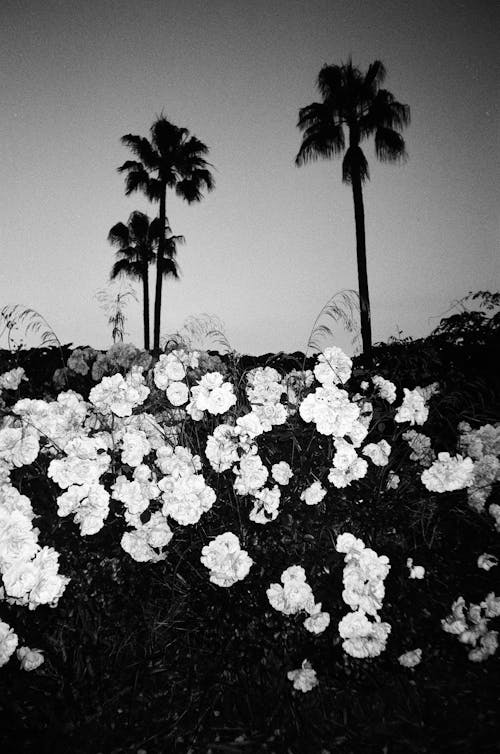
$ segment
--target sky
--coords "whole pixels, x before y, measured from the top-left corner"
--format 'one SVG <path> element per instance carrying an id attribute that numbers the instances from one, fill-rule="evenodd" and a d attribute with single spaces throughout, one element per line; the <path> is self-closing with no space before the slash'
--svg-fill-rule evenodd
<path id="1" fill-rule="evenodd" d="M 95 295 L 105 288 L 111 298 L 130 284 L 108 286 L 114 251 L 106 239 L 110 228 L 137 209 L 153 217 L 158 209 L 137 192 L 126 198 L 118 166 L 133 156 L 119 138 L 128 133 L 149 137 L 149 128 L 160 113 L 207 144 L 217 187 L 200 202 L 189 205 L 171 193 L 167 197 L 167 214 L 174 233 L 184 235 L 187 243 L 179 249 L 180 280 L 163 282 L 162 335 L 180 330 L 186 318 L 206 314 L 219 318 L 230 345 L 238 352 L 252 354 L 305 349 L 315 320 L 328 300 L 343 289 L 358 289 L 352 189 L 341 182 L 341 159 L 323 160 L 298 168 L 293 164 L 302 139 L 297 124 L 299 108 L 319 99 L 315 81 L 322 65 L 353 61 L 363 72 L 374 59 L 382 60 L 388 72 L 384 86 L 411 109 L 411 123 L 403 133 L 410 158 L 402 165 L 377 162 L 370 142 L 363 147 L 370 166 L 370 180 L 364 187 L 368 270 L 374 342 L 394 336 L 426 337 L 456 301 L 471 291 L 500 289 L 499 154 L 500 7 L 495 0 L 347 0 L 11 0 L 2 0 L 0 7 L 0 255 L 0 307 L 15 303 L 37 310 L 63 342 L 105 349 L 112 343 L 107 317 Z M 127 298 L 125 341 L 143 345 L 141 286 L 135 282 L 137 301 Z M 325 343 L 353 352 L 350 337 L 339 323 Z"/>

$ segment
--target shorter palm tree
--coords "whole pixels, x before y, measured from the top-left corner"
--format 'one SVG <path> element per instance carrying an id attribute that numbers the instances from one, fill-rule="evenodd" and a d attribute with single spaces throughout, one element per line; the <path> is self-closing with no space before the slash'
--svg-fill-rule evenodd
<path id="1" fill-rule="evenodd" d="M 148 216 L 141 212 L 135 211 L 130 216 L 126 225 L 120 222 L 114 225 L 109 232 L 108 237 L 110 244 L 118 248 L 116 255 L 116 260 L 111 270 L 110 279 L 113 280 L 124 275 L 133 279 L 142 280 L 143 288 L 143 304 L 144 346 L 145 350 L 149 350 L 150 344 L 149 291 L 149 265 L 156 261 L 161 226 L 158 217 L 150 221 Z M 178 279 L 179 271 L 175 258 L 177 251 L 177 243 L 184 243 L 184 236 L 173 236 L 167 221 L 166 228 L 165 254 L 161 267 L 163 276 L 171 276 Z"/>

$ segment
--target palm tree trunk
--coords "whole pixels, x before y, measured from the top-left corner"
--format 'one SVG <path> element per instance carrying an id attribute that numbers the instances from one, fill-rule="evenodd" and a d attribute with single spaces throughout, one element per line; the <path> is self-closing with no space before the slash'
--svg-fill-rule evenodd
<path id="1" fill-rule="evenodd" d="M 353 194 L 356 235 L 357 264 L 358 274 L 358 281 L 360 304 L 360 316 L 363 356 L 363 360 L 366 367 L 371 367 L 372 363 L 372 341 L 369 294 L 368 287 L 366 251 L 364 210 L 361 180 L 359 170 L 353 169 L 351 178 Z"/>
<path id="2" fill-rule="evenodd" d="M 150 344 L 150 332 L 149 309 L 149 290 L 148 267 L 147 260 L 144 261 L 143 280 L 143 312 L 144 334 L 144 349 L 149 352 Z"/>
<path id="3" fill-rule="evenodd" d="M 162 187 L 159 205 L 160 235 L 158 244 L 156 274 L 155 300 L 154 305 L 154 337 L 153 350 L 154 354 L 158 356 L 160 352 L 160 336 L 161 314 L 162 282 L 163 278 L 162 271 L 165 242 L 166 203 L 166 185 Z"/>

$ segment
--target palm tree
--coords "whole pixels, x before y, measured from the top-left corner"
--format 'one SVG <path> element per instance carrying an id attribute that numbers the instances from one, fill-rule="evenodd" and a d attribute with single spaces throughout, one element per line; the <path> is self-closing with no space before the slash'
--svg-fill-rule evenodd
<path id="1" fill-rule="evenodd" d="M 324 65 L 318 76 L 317 85 L 323 101 L 310 104 L 299 111 L 298 127 L 303 133 L 303 139 L 295 161 L 297 167 L 318 157 L 329 158 L 344 153 L 346 143 L 344 125 L 348 134 L 348 146 L 342 161 L 342 181 L 352 186 L 354 205 L 361 329 L 364 360 L 367 366 L 371 365 L 372 355 L 372 342 L 366 256 L 364 212 L 362 185 L 369 177 L 368 163 L 360 145 L 361 141 L 374 135 L 376 156 L 382 161 L 396 162 L 406 158 L 405 143 L 399 131 L 410 122 L 410 108 L 398 102 L 388 90 L 380 88 L 386 76 L 384 65 L 376 59 L 364 74 L 349 61 L 345 65 Z"/>
<path id="2" fill-rule="evenodd" d="M 160 226 L 158 218 L 151 221 L 148 216 L 141 212 L 135 210 L 130 216 L 126 225 L 120 222 L 114 225 L 109 231 L 108 238 L 109 243 L 118 248 L 116 259 L 110 274 L 110 279 L 113 280 L 124 275 L 136 279 L 142 280 L 143 286 L 143 302 L 144 348 L 148 351 L 150 346 L 149 301 L 149 265 L 155 261 L 160 232 Z M 166 256 L 162 262 L 163 275 L 170 275 L 178 279 L 178 268 L 174 258 L 176 254 L 176 244 L 185 242 L 183 236 L 171 236 L 171 230 L 167 222 L 165 231 L 170 235 L 166 240 Z"/>
<path id="3" fill-rule="evenodd" d="M 163 262 L 167 241 L 165 228 L 166 222 L 166 189 L 173 189 L 178 196 L 190 203 L 201 201 L 203 188 L 210 192 L 214 187 L 214 180 L 208 168 L 212 167 L 204 158 L 209 148 L 195 137 L 190 135 L 188 129 L 177 127 L 161 115 L 155 120 L 150 130 L 151 140 L 140 136 L 128 134 L 121 138 L 122 143 L 130 148 L 138 160 L 125 162 L 117 171 L 126 173 L 126 196 L 139 189 L 152 201 L 159 203 L 159 219 L 160 231 L 157 255 L 157 267 L 154 308 L 154 351 L 159 354 L 161 304 L 162 290 Z"/>

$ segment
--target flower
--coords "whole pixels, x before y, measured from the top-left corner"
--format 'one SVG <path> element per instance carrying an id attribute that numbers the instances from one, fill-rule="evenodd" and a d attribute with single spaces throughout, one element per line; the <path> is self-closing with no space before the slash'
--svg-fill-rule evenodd
<path id="1" fill-rule="evenodd" d="M 388 489 L 397 489 L 401 481 L 399 475 L 392 471 L 389 471 L 387 478 L 386 487 Z"/>
<path id="2" fill-rule="evenodd" d="M 176 406 L 180 406 L 184 404 L 188 401 L 189 395 L 189 391 L 187 386 L 184 382 L 176 381 L 172 381 L 168 386 L 166 390 L 166 394 L 168 399 L 172 405 Z"/>
<path id="3" fill-rule="evenodd" d="M 477 564 L 478 567 L 487 571 L 494 567 L 498 566 L 498 558 L 495 556 L 488 553 L 483 553 L 478 557 Z"/>
<path id="4" fill-rule="evenodd" d="M 429 491 L 441 492 L 458 490 L 471 485 L 474 465 L 472 459 L 467 457 L 463 458 L 460 454 L 452 458 L 448 452 L 440 452 L 436 461 L 427 469 L 422 472 L 421 477 L 422 482 Z"/>
<path id="5" fill-rule="evenodd" d="M 413 425 L 414 423 L 421 425 L 427 420 L 429 411 L 421 394 L 418 390 L 411 391 L 404 387 L 404 398 L 402 403 L 395 414 L 394 420 L 399 423 L 408 421 Z"/>
<path id="6" fill-rule="evenodd" d="M 370 621 L 362 610 L 349 613 L 343 617 L 338 626 L 340 636 L 344 639 L 343 644 L 344 651 L 351 656 L 358 658 L 374 657 L 379 655 L 385 650 L 387 639 L 391 629 L 390 624 L 377 621 L 375 622 Z"/>
<path id="7" fill-rule="evenodd" d="M 271 471 L 273 477 L 275 481 L 282 485 L 287 485 L 293 475 L 293 473 L 288 463 L 284 461 L 282 461 L 276 464 L 273 464 Z"/>
<path id="8" fill-rule="evenodd" d="M 362 450 L 363 455 L 369 457 L 373 464 L 379 466 L 384 466 L 388 464 L 391 446 L 383 439 L 377 443 L 368 443 Z"/>
<path id="9" fill-rule="evenodd" d="M 405 667 L 412 668 L 421 663 L 422 651 L 419 647 L 417 649 L 409 651 L 403 654 L 398 657 L 398 661 L 401 665 Z"/>
<path id="10" fill-rule="evenodd" d="M 253 562 L 246 551 L 241 549 L 238 537 L 229 531 L 219 535 L 208 545 L 204 546 L 202 550 L 201 563 L 210 570 L 210 581 L 218 586 L 227 587 L 232 586 L 236 581 L 244 579 L 248 573 Z"/>
<path id="11" fill-rule="evenodd" d="M 391 404 L 396 400 L 396 387 L 391 381 L 387 380 L 380 376 L 377 375 L 372 378 L 372 382 L 375 387 L 376 391 L 380 397 L 386 401 Z"/>
<path id="12" fill-rule="evenodd" d="M 17 367 L 0 375 L 0 389 L 16 390 L 19 386 L 22 380 L 27 380 L 27 378 L 23 367 Z"/>
<path id="13" fill-rule="evenodd" d="M 319 433 L 326 435 L 333 435 L 338 438 L 348 435 L 354 428 L 360 413 L 359 405 L 350 402 L 347 392 L 331 384 L 326 387 L 317 388 L 314 393 L 308 394 L 299 407 L 299 413 L 304 422 L 314 422 Z M 362 427 L 365 433 L 366 429 Z"/>
<path id="14" fill-rule="evenodd" d="M 409 577 L 411 579 L 423 579 L 425 575 L 425 568 L 422 566 L 414 566 L 412 558 L 408 558 L 406 564 L 410 572 Z"/>
<path id="15" fill-rule="evenodd" d="M 352 368 L 352 360 L 338 347 L 332 346 L 324 350 L 318 357 L 318 362 L 314 369 L 314 374 L 317 380 L 325 386 L 347 382 L 351 376 Z"/>
<path id="16" fill-rule="evenodd" d="M 319 481 L 315 481 L 301 493 L 300 498 L 302 500 L 308 505 L 315 505 L 319 503 L 325 496 L 327 494 L 325 489 L 324 489 Z"/>
<path id="17" fill-rule="evenodd" d="M 20 662 L 22 670 L 31 671 L 39 667 L 44 662 L 44 658 L 43 654 L 40 650 L 34 649 L 33 650 L 26 646 L 18 648 L 17 652 L 17 656 Z"/>
<path id="18" fill-rule="evenodd" d="M 301 668 L 290 671 L 288 671 L 287 676 L 289 680 L 293 681 L 293 687 L 305 693 L 309 691 L 317 685 L 318 683 L 316 672 L 312 667 L 312 666 L 306 658 L 302 663 Z"/>
<path id="19" fill-rule="evenodd" d="M 0 667 L 7 663 L 10 657 L 14 652 L 18 644 L 18 636 L 15 634 L 13 629 L 6 623 L 0 620 Z"/>
<path id="20" fill-rule="evenodd" d="M 311 587 L 307 583 L 304 569 L 300 566 L 291 566 L 282 572 L 281 579 L 283 586 L 274 582 L 266 591 L 267 596 L 270 603 L 273 608 L 287 615 L 295 614 L 303 610 L 309 613 L 314 611 L 315 602 Z"/>
<path id="21" fill-rule="evenodd" d="M 321 603 L 318 604 L 314 605 L 309 617 L 304 620 L 304 626 L 310 633 L 319 634 L 325 631 L 330 623 L 330 613 L 321 610 Z"/>

